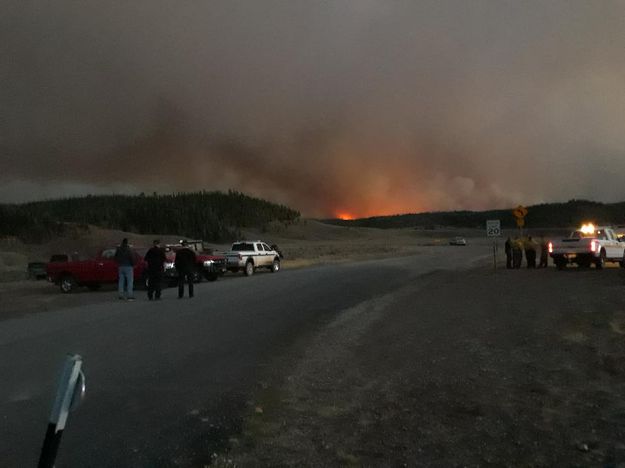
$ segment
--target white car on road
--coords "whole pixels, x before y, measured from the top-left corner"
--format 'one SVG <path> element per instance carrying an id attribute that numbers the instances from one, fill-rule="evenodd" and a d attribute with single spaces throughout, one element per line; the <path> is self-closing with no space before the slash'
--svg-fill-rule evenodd
<path id="1" fill-rule="evenodd" d="M 455 237 L 449 241 L 449 245 L 460 246 L 466 246 L 467 244 L 466 239 L 462 237 Z"/>

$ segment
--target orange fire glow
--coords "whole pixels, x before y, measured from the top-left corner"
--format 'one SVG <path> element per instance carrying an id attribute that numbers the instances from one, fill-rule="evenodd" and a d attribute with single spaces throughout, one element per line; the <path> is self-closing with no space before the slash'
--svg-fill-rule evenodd
<path id="1" fill-rule="evenodd" d="M 352 210 L 348 211 L 343 209 L 333 209 L 332 217 L 343 220 L 353 220 L 377 216 L 386 216 L 423 211 L 426 208 L 420 203 L 410 200 L 406 202 L 376 200 L 376 201 L 367 203 L 366 200 L 362 209 Z M 357 202 L 350 205 L 357 205 L 360 203 Z"/>

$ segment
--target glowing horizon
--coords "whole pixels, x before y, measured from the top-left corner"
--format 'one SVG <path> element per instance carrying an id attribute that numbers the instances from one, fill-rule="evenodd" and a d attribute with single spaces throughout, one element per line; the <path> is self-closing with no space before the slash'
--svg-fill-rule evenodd
<path id="1" fill-rule="evenodd" d="M 345 215 L 356 218 L 428 211 L 495 209 L 550 200 L 591 199 L 610 203 L 623 199 L 622 176 L 625 171 L 625 94 L 622 90 L 624 40 L 622 2 L 571 0 L 511 2 L 453 0 L 320 2 L 246 1 L 176 2 L 153 0 L 140 9 L 132 2 L 29 2 L 9 0 L 8 29 L 20 34 L 5 34 L 4 80 L 0 96 L 6 118 L 0 122 L 0 200 L 12 202 L 120 190 L 141 193 L 232 189 L 289 206 L 312 218 Z M 88 41 L 77 24 L 89 24 Z M 147 22 L 152 26 L 137 32 L 133 25 Z"/>

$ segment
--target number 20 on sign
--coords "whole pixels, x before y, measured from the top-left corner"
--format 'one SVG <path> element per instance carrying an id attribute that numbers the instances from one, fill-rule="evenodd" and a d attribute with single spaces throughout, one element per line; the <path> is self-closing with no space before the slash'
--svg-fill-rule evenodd
<path id="1" fill-rule="evenodd" d="M 500 237 L 501 235 L 501 227 L 500 220 L 487 220 L 486 225 L 487 237 Z"/>

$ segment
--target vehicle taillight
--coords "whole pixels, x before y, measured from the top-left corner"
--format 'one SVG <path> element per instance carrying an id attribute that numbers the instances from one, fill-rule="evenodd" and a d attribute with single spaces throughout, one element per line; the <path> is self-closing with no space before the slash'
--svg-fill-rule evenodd
<path id="1" fill-rule="evenodd" d="M 553 244 L 554 243 L 550 242 L 548 244 L 548 251 L 549 253 L 553 253 Z"/>
<path id="2" fill-rule="evenodd" d="M 596 251 L 596 242 L 593 240 L 590 245 L 591 247 L 591 251 L 594 252 Z"/>

